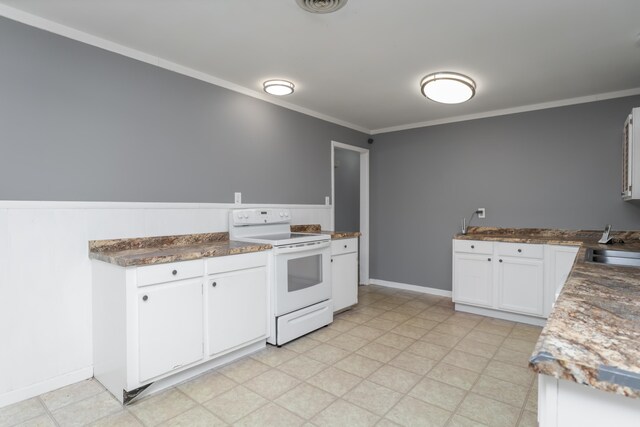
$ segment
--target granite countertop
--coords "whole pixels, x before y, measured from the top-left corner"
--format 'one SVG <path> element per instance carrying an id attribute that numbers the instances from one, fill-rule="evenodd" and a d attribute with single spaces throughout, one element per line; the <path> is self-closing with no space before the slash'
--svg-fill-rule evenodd
<path id="1" fill-rule="evenodd" d="M 330 235 L 332 240 L 352 238 L 356 238 L 361 236 L 360 232 L 329 231 L 321 230 L 321 224 L 307 224 L 305 225 L 291 225 L 291 232 L 305 233 L 309 233 L 324 234 Z"/>
<path id="2" fill-rule="evenodd" d="M 455 239 L 499 241 L 580 246 L 574 265 L 568 278 L 543 329 L 530 359 L 530 368 L 539 373 L 587 385 L 594 388 L 631 397 L 640 397 L 640 268 L 605 265 L 585 262 L 587 248 L 602 248 L 624 250 L 640 250 L 640 232 L 613 232 L 612 237 L 624 240 L 625 244 L 602 245 L 597 243 L 602 231 L 582 231 L 531 229 L 502 229 L 483 227 L 470 227 L 467 235 L 456 235 Z"/>
<path id="3" fill-rule="evenodd" d="M 228 233 L 211 233 L 127 239 L 89 241 L 89 258 L 98 260 L 124 267 L 149 265 L 204 258 L 248 253 L 268 250 L 273 247 L 268 244 L 261 244 L 236 241 L 230 241 Z"/>

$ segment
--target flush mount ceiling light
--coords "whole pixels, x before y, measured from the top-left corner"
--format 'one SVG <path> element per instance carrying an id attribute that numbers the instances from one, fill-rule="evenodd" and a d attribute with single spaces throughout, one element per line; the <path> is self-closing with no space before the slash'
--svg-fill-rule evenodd
<path id="1" fill-rule="evenodd" d="M 294 92 L 294 84 L 288 81 L 279 79 L 272 80 L 268 80 L 263 83 L 263 87 L 264 91 L 272 95 L 281 96 L 288 95 Z"/>
<path id="2" fill-rule="evenodd" d="M 299 6 L 303 9 L 309 12 L 314 13 L 320 13 L 322 14 L 334 12 L 338 10 L 344 6 L 347 2 L 347 0 L 296 0 Z"/>
<path id="3" fill-rule="evenodd" d="M 420 85 L 422 94 L 429 99 L 440 103 L 451 104 L 461 103 L 470 100 L 475 94 L 476 84 L 472 79 L 462 74 L 451 72 L 438 72 L 427 75 L 421 80 Z"/>

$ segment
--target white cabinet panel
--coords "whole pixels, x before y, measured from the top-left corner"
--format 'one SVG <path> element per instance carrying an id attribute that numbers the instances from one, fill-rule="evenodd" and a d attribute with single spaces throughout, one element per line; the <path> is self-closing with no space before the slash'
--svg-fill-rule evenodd
<path id="1" fill-rule="evenodd" d="M 202 278 L 176 282 L 141 289 L 138 295 L 139 375 L 140 383 L 144 381 L 197 361 L 203 358 L 203 297 Z"/>
<path id="2" fill-rule="evenodd" d="M 260 267 L 212 276 L 207 280 L 209 340 L 209 354 L 214 355 L 232 349 L 249 342 L 266 338 L 268 334 L 268 320 L 267 315 L 268 301 L 266 267 Z"/>
<path id="3" fill-rule="evenodd" d="M 493 296 L 493 267 L 491 255 L 481 255 L 462 253 L 456 253 L 454 256 L 454 270 L 453 297 L 455 302 L 460 302 L 489 307 L 492 306 Z"/>
<path id="4" fill-rule="evenodd" d="M 535 315 L 543 315 L 543 307 L 544 269 L 544 264 L 543 260 L 508 257 L 500 257 L 498 264 L 497 272 L 498 286 L 498 308 L 521 313 Z"/>
<path id="5" fill-rule="evenodd" d="M 544 305 L 544 315 L 548 316 L 552 309 L 554 302 L 561 291 L 573 266 L 579 247 L 552 245 L 545 246 L 545 265 L 546 271 Z"/>
<path id="6" fill-rule="evenodd" d="M 358 284 L 358 252 L 353 252 L 345 254 L 332 256 L 332 295 L 334 311 L 342 310 L 353 305 L 357 304 Z"/>
<path id="7" fill-rule="evenodd" d="M 463 240 L 454 240 L 453 245 L 455 252 L 461 252 L 492 255 L 493 251 L 494 246 L 493 242 L 485 241 Z"/>

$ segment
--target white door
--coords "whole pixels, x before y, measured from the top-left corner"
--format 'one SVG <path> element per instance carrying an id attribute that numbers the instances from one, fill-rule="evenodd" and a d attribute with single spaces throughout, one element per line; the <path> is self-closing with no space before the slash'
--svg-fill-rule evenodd
<path id="1" fill-rule="evenodd" d="M 142 382 L 192 363 L 203 358 L 203 296 L 202 279 L 194 279 L 141 288 L 138 294 L 138 314 L 139 358 L 139 380 Z"/>
<path id="2" fill-rule="evenodd" d="M 491 255 L 483 255 L 460 253 L 454 254 L 454 271 L 453 292 L 454 302 L 461 303 L 466 303 L 488 307 L 492 307 L 493 297 L 493 284 L 492 280 L 493 266 Z"/>
<path id="3" fill-rule="evenodd" d="M 358 256 L 357 252 L 347 253 L 348 254 L 334 255 L 332 258 L 332 295 L 334 311 L 338 311 L 356 304 L 357 303 L 358 281 L 358 267 L 357 269 Z"/>
<path id="4" fill-rule="evenodd" d="M 267 275 L 265 266 L 211 276 L 207 282 L 209 324 L 209 354 L 214 355 L 232 349 L 249 342 L 266 338 L 268 334 L 268 323 L 267 314 L 268 302 Z"/>
<path id="5" fill-rule="evenodd" d="M 533 315 L 543 315 L 544 260 L 509 257 L 500 257 L 498 264 L 497 274 L 498 284 L 498 307 L 506 310 Z"/>

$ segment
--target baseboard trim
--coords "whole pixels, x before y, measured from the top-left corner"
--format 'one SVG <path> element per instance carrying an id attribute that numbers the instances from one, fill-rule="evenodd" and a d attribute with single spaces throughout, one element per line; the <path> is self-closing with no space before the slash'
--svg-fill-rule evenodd
<path id="1" fill-rule="evenodd" d="M 369 280 L 369 284 L 398 289 L 407 290 L 422 293 L 433 295 L 448 297 L 452 297 L 452 292 L 435 288 L 402 283 L 370 278 Z"/>
<path id="2" fill-rule="evenodd" d="M 455 303 L 455 310 L 458 311 L 474 314 L 522 323 L 537 326 L 545 326 L 546 322 L 546 319 L 533 316 L 507 312 L 486 308 L 471 306 L 465 304 Z"/>
<path id="3" fill-rule="evenodd" d="M 25 400 L 56 389 L 93 377 L 93 367 L 89 366 L 81 369 L 43 381 L 15 390 L 0 395 L 0 408 Z"/>

